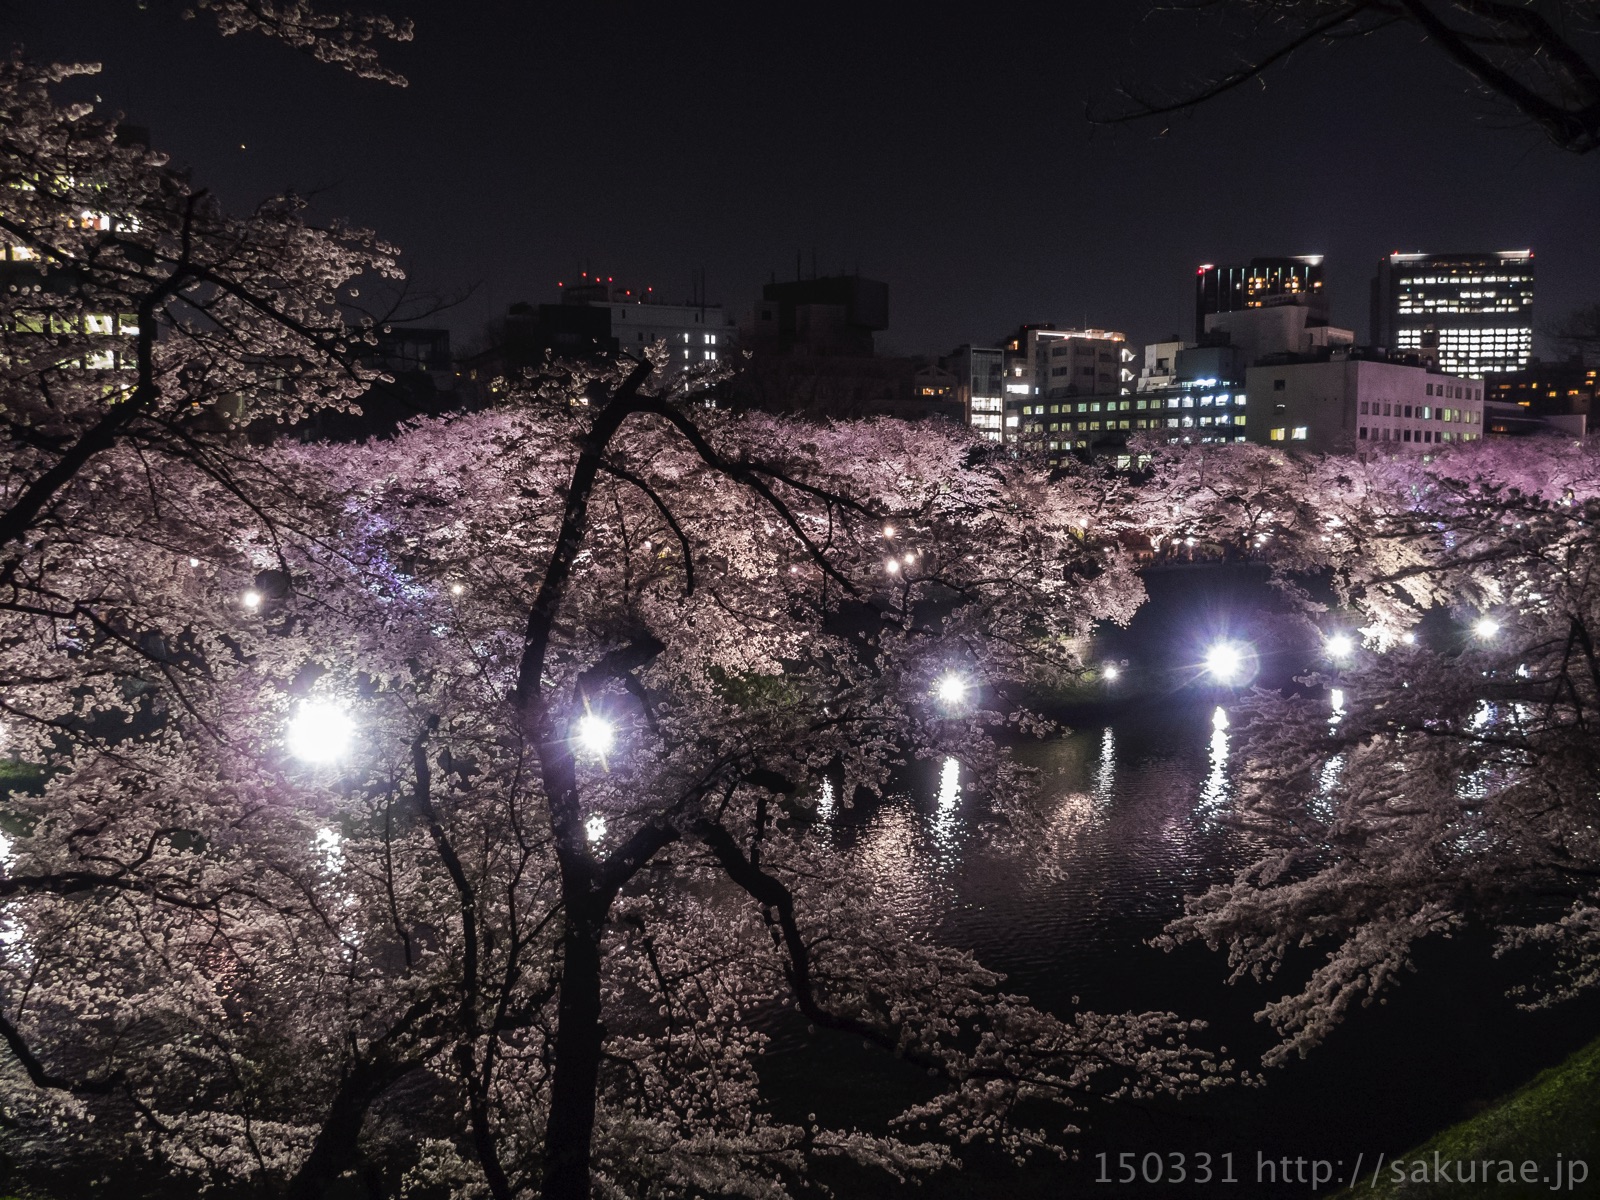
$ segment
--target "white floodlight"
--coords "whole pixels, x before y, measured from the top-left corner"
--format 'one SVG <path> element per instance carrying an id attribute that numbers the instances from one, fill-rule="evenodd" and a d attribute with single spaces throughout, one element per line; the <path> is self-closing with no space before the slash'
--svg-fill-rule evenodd
<path id="1" fill-rule="evenodd" d="M 614 742 L 615 732 L 613 725 L 607 719 L 592 713 L 587 713 L 577 722 L 576 740 L 580 748 L 587 753 L 596 756 L 602 756 L 608 752 Z"/>
<path id="2" fill-rule="evenodd" d="M 309 764 L 325 764 L 337 761 L 347 754 L 355 732 L 354 722 L 346 711 L 335 703 L 323 699 L 302 702 L 287 726 L 286 744 L 291 754 Z"/>

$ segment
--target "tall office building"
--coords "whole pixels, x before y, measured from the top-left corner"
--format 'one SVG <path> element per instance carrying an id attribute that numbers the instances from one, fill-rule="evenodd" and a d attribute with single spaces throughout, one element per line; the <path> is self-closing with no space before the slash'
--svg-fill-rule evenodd
<path id="1" fill-rule="evenodd" d="M 1392 350 L 1417 354 L 1426 362 L 1452 374 L 1473 377 L 1526 369 L 1531 358 L 1534 269 L 1532 250 L 1451 254 L 1394 253 L 1381 260 L 1372 287 L 1372 344 Z"/>
<path id="2" fill-rule="evenodd" d="M 1005 383 L 1006 442 L 1027 450 L 1046 454 L 1057 463 L 1074 448 L 1071 441 L 1060 436 L 1067 428 L 1060 419 L 1063 412 L 1119 413 L 1130 408 L 1130 402 L 1111 398 L 1131 394 L 1136 378 L 1131 366 L 1135 358 L 1123 333 L 1099 329 L 1057 329 L 1029 325 L 1008 341 Z M 1121 432 L 1132 428 L 1125 417 L 1095 419 L 1093 432 Z M 1077 397 L 1109 397 L 1104 400 L 1078 401 Z"/>
<path id="3" fill-rule="evenodd" d="M 1196 339 L 1203 339 L 1206 332 L 1206 316 L 1280 304 L 1298 304 L 1310 309 L 1307 323 L 1314 326 L 1328 324 L 1329 311 L 1323 276 L 1323 255 L 1307 255 L 1288 257 L 1256 257 L 1244 266 L 1224 266 L 1205 264 L 1198 268 L 1196 279 Z"/>
<path id="4" fill-rule="evenodd" d="M 979 347 L 968 344 L 957 349 L 946 361 L 958 380 L 956 395 L 964 407 L 968 424 L 980 437 L 996 442 L 1003 442 L 1004 384 L 1006 351 L 1002 348 Z"/>

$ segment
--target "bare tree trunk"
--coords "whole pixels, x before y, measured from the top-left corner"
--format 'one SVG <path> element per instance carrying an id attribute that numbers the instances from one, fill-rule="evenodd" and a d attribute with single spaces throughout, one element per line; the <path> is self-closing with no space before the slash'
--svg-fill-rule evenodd
<path id="1" fill-rule="evenodd" d="M 601 964 L 600 943 L 607 902 L 588 895 L 569 898 L 567 926 L 562 945 L 563 964 L 558 1002 L 558 1026 L 555 1039 L 551 1103 L 544 1152 L 543 1200 L 589 1200 L 592 1142 L 604 1033 L 601 1021 Z"/>
<path id="2" fill-rule="evenodd" d="M 353 1064 L 342 1080 L 310 1153 L 287 1186 L 285 1195 L 290 1200 L 321 1200 L 340 1177 L 359 1164 L 358 1139 L 369 1107 L 385 1090 L 413 1068 L 412 1064 L 358 1062 Z"/>

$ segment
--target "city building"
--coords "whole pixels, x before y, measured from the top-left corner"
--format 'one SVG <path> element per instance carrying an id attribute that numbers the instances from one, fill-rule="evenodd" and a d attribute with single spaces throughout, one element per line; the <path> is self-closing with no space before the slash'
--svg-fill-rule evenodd
<path id="1" fill-rule="evenodd" d="M 1293 298 L 1273 297 L 1256 307 L 1207 315 L 1202 346 L 1225 344 L 1234 348 L 1245 363 L 1252 365 L 1273 356 L 1312 354 L 1335 347 L 1353 345 L 1354 332 L 1316 321 L 1312 307 L 1294 302 Z"/>
<path id="2" fill-rule="evenodd" d="M 740 332 L 740 347 L 749 353 L 748 361 L 732 382 L 727 395 L 735 405 L 835 420 L 885 416 L 911 420 L 934 417 L 962 424 L 968 420 L 959 371 L 952 366 L 917 358 L 877 355 L 874 335 L 888 328 L 888 285 L 856 274 L 768 282 Z"/>
<path id="3" fill-rule="evenodd" d="M 1535 359 L 1526 370 L 1495 375 L 1486 378 L 1486 433 L 1490 436 L 1513 436 L 1549 432 L 1584 437 L 1600 399 L 1600 370 L 1586 365 L 1580 358 L 1558 363 L 1542 363 Z"/>
<path id="4" fill-rule="evenodd" d="M 1534 267 L 1532 250 L 1451 254 L 1393 253 L 1380 260 L 1371 295 L 1371 342 L 1376 347 L 1420 355 L 1424 362 L 1448 373 L 1478 378 L 1527 368 L 1532 355 Z"/>
<path id="5" fill-rule="evenodd" d="M 1143 349 L 1142 366 L 1136 381 L 1135 390 L 1140 392 L 1169 387 L 1177 382 L 1177 357 L 1190 345 L 1174 335 L 1165 341 L 1145 345 Z"/>
<path id="6" fill-rule="evenodd" d="M 1006 441 L 1026 450 L 1051 453 L 1057 459 L 1071 448 L 1061 445 L 1059 416 L 1064 412 L 1077 410 L 1076 403 L 1062 405 L 1079 397 L 1115 397 L 1131 395 L 1136 379 L 1132 366 L 1136 358 L 1122 333 L 1099 329 L 1056 329 L 1044 326 L 1027 326 L 1008 342 L 1005 382 Z M 1122 411 L 1120 402 L 1095 399 L 1093 412 Z"/>
<path id="7" fill-rule="evenodd" d="M 622 353 L 638 356 L 657 342 L 664 342 L 671 355 L 670 369 L 677 370 L 723 359 L 730 350 L 735 330 L 721 306 L 704 301 L 703 285 L 697 281 L 695 297 L 681 305 L 666 302 L 651 288 L 634 290 L 615 283 L 613 277 L 592 277 L 583 272 L 577 282 L 561 282 L 561 303 L 532 305 L 525 302 L 510 305 L 505 322 L 503 344 L 504 367 L 509 373 L 539 365 L 548 353 L 558 359 L 577 359 Z"/>
<path id="8" fill-rule="evenodd" d="M 870 357 L 875 353 L 874 335 L 888 328 L 888 284 L 854 275 L 835 275 L 764 284 L 761 300 L 756 303 L 751 319 L 741 332 L 744 344 L 754 353 L 775 353 L 819 357 L 829 356 Z"/>
<path id="9" fill-rule="evenodd" d="M 1526 370 L 1496 375 L 1486 380 L 1486 401 L 1518 406 L 1534 417 L 1582 415 L 1590 418 L 1600 402 L 1600 370 L 1575 358 L 1561 363 L 1544 363 L 1534 360 Z"/>
<path id="10" fill-rule="evenodd" d="M 1323 255 L 1305 255 L 1289 257 L 1258 257 L 1241 266 L 1201 265 L 1196 274 L 1196 339 L 1202 338 L 1206 332 L 1208 316 L 1261 307 L 1271 302 L 1295 304 L 1309 309 L 1309 324 L 1328 324 L 1329 310 L 1323 275 Z"/>
<path id="11" fill-rule="evenodd" d="M 956 396 L 963 408 L 966 424 L 980 436 L 991 441 L 1000 442 L 1004 440 L 1004 394 L 1006 350 L 999 347 L 981 347 L 968 344 L 955 349 L 945 360 L 945 365 L 957 379 Z"/>
<path id="12" fill-rule="evenodd" d="M 1398 361 L 1380 352 L 1336 349 L 1314 357 L 1252 366 L 1247 370 L 1245 435 L 1252 442 L 1317 453 L 1389 453 L 1424 450 L 1433 445 L 1477 440 L 1483 436 L 1484 382 L 1447 374 L 1412 361 Z"/>

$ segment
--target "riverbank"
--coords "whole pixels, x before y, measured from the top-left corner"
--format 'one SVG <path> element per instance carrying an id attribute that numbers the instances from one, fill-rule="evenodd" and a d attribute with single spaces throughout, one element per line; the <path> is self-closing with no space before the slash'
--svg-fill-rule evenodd
<path id="1" fill-rule="evenodd" d="M 1399 1158 L 1400 1178 L 1405 1180 L 1418 1163 L 1422 1164 L 1420 1175 L 1434 1176 L 1434 1164 L 1493 1163 L 1536 1164 L 1536 1182 L 1499 1183 L 1500 1169 L 1488 1173 L 1492 1182 L 1484 1183 L 1481 1166 L 1475 1182 L 1462 1187 L 1459 1168 L 1452 1169 L 1447 1179 L 1428 1183 L 1398 1182 L 1392 1165 L 1381 1170 L 1375 1188 L 1370 1182 L 1340 1193 L 1334 1200 L 1405 1200 L 1470 1194 L 1476 1200 L 1519 1200 L 1556 1194 L 1584 1196 L 1600 1195 L 1600 1042 L 1599 1038 L 1485 1110 L 1449 1128 Z M 1557 1168 L 1577 1160 L 1587 1167 L 1582 1179 L 1571 1167 Z"/>

